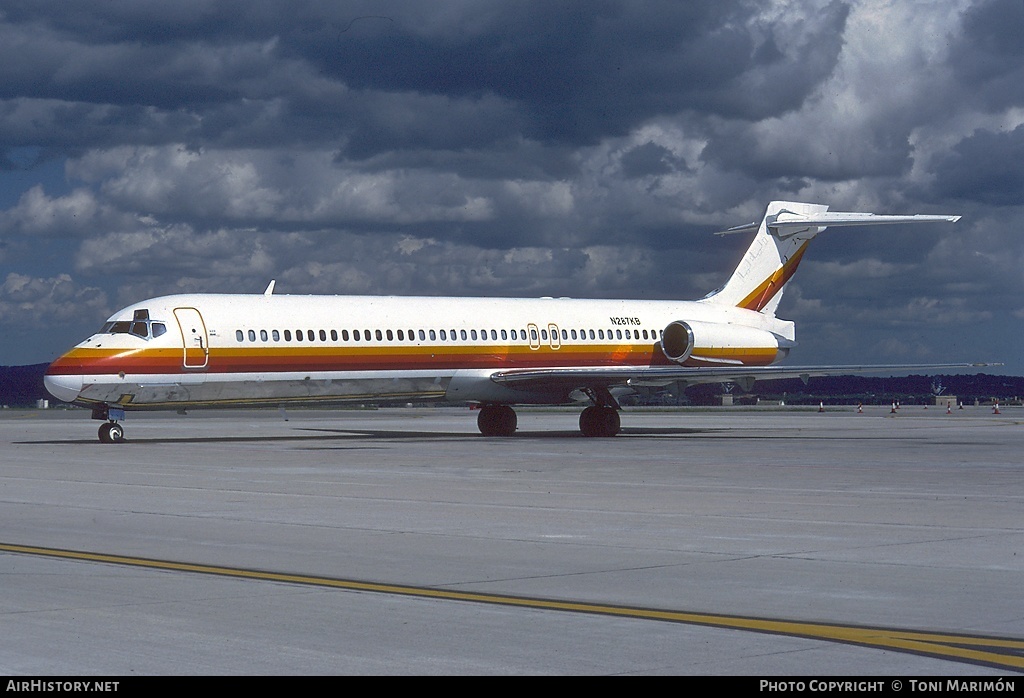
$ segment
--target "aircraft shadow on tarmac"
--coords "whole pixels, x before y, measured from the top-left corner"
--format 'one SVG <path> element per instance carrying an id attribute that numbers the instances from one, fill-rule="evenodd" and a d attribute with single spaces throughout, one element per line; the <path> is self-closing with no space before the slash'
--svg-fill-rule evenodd
<path id="1" fill-rule="evenodd" d="M 331 441 L 388 440 L 417 441 L 445 441 L 486 440 L 498 443 L 531 439 L 585 439 L 600 443 L 607 443 L 608 439 L 593 439 L 584 436 L 577 431 L 520 431 L 511 437 L 488 437 L 478 433 L 411 430 L 334 429 L 299 427 L 297 431 L 314 433 L 279 435 L 245 435 L 235 436 L 227 434 L 212 436 L 126 438 L 120 445 L 102 444 L 96 438 L 17 441 L 11 443 L 29 445 L 54 445 L 67 444 L 86 445 L 107 448 L 129 447 L 133 444 L 194 443 L 250 443 Z M 624 428 L 615 439 L 637 436 L 648 437 L 665 437 L 698 436 L 731 431 L 723 428 L 701 428 L 669 427 L 641 428 Z"/>

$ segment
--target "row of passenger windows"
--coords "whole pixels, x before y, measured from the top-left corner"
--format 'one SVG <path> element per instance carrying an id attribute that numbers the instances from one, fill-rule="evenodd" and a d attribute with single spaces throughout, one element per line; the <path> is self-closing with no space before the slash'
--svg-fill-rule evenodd
<path id="1" fill-rule="evenodd" d="M 655 340 L 660 338 L 657 330 L 637 329 L 570 329 L 552 330 L 550 336 L 547 328 L 530 328 L 529 335 L 525 329 L 444 330 L 382 329 L 326 330 L 298 329 L 294 331 L 290 330 L 236 330 L 236 341 L 241 342 L 269 342 L 280 342 L 282 338 L 286 342 L 327 342 L 329 337 L 331 342 L 361 342 L 428 341 L 499 341 L 528 341 L 535 344 L 539 342 L 582 340 Z"/>

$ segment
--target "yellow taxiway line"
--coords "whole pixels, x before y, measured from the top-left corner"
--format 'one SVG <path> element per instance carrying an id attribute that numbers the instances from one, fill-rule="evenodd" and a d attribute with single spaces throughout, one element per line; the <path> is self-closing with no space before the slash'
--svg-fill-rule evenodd
<path id="1" fill-rule="evenodd" d="M 417 586 L 380 583 L 265 571 L 31 546 L 0 543 L 0 552 L 16 553 L 73 560 L 305 585 L 348 590 L 520 607 L 661 621 L 807 638 L 930 656 L 938 658 L 1024 672 L 1024 640 L 1018 639 L 917 631 L 877 627 L 865 627 L 658 609 L 450 590 Z"/>

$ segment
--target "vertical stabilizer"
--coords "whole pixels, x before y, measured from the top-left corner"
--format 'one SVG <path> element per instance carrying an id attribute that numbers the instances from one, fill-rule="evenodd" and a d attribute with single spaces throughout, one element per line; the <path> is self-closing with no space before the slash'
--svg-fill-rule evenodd
<path id="1" fill-rule="evenodd" d="M 828 211 L 828 205 L 776 201 L 770 203 L 753 240 L 733 274 L 724 287 L 706 298 L 706 302 L 744 308 L 761 312 L 773 316 L 781 298 L 783 288 L 795 272 L 809 241 L 823 230 L 823 226 L 812 225 L 799 229 L 775 229 L 770 226 L 781 217 L 812 218 Z M 726 233 L 746 232 L 753 229 L 756 224 L 729 229 Z"/>

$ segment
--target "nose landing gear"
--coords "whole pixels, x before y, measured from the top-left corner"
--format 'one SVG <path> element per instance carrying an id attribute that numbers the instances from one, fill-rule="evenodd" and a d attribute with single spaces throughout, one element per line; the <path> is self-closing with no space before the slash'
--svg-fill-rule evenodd
<path id="1" fill-rule="evenodd" d="M 103 423 L 99 428 L 99 440 L 103 443 L 122 443 L 124 440 L 124 430 L 122 426 L 116 422 L 111 422 Z"/>
<path id="2" fill-rule="evenodd" d="M 124 440 L 124 427 L 117 422 L 125 420 L 125 410 L 120 407 L 104 405 L 100 407 L 94 407 L 92 413 L 92 418 L 98 420 L 105 420 L 103 424 L 99 427 L 98 434 L 100 443 L 122 443 Z"/>

